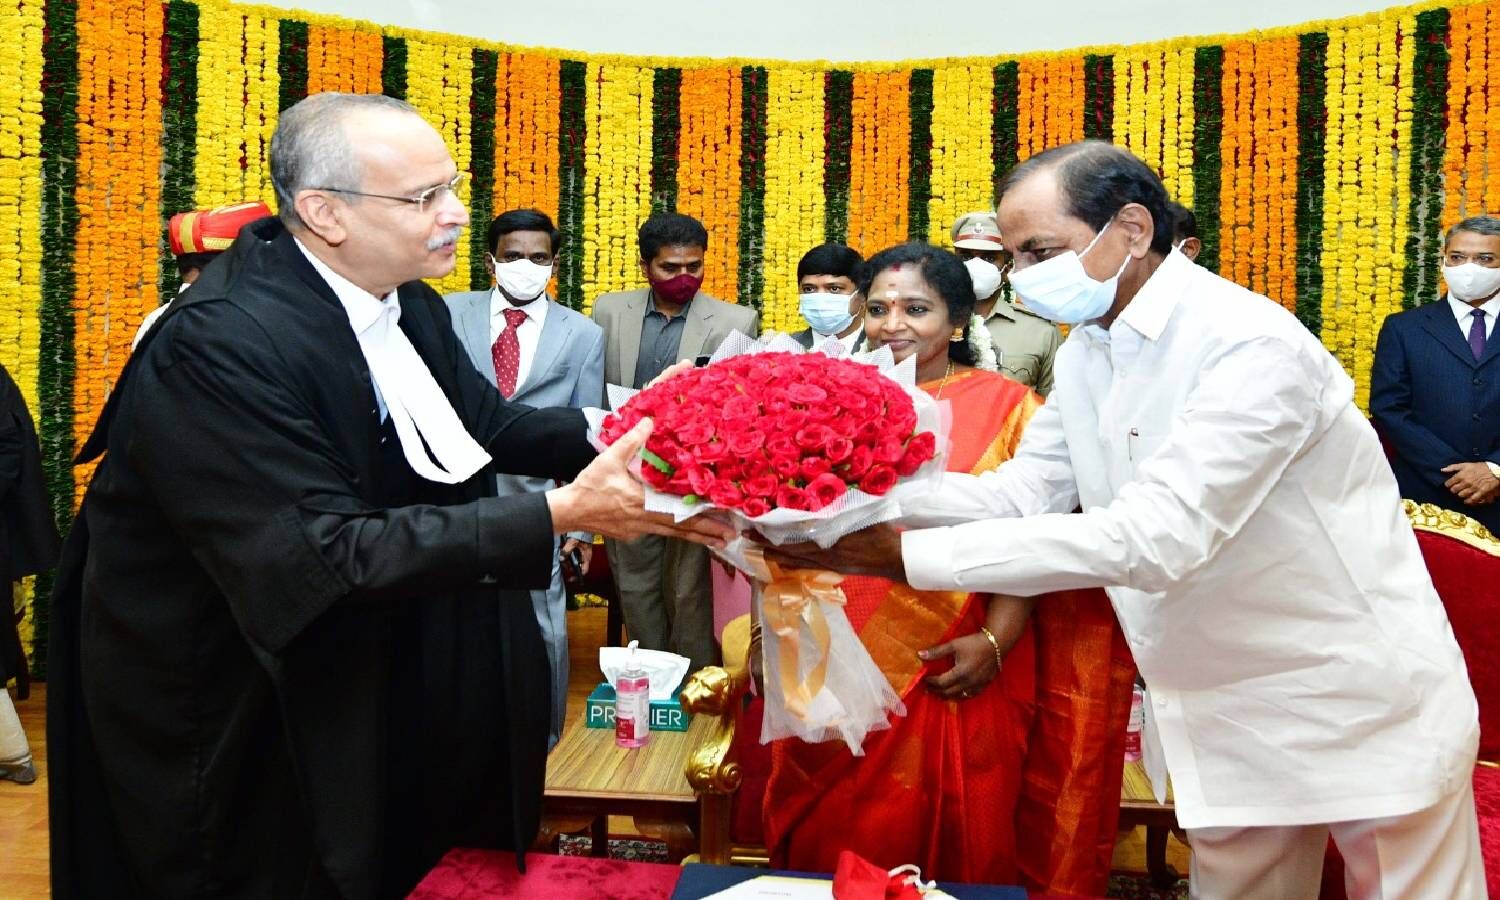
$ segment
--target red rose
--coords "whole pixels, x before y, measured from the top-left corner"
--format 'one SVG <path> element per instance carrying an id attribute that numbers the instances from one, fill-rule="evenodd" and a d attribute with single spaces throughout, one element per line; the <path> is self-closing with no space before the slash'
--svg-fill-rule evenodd
<path id="1" fill-rule="evenodd" d="M 828 459 L 821 457 L 807 457 L 802 460 L 799 467 L 799 474 L 804 480 L 811 481 L 824 474 L 830 472 L 832 466 Z"/>
<path id="2" fill-rule="evenodd" d="M 701 463 L 708 464 L 717 462 L 728 458 L 730 454 L 727 443 L 718 439 L 707 443 L 701 444 L 693 448 L 694 458 Z"/>
<path id="3" fill-rule="evenodd" d="M 848 465 L 848 478 L 853 481 L 857 481 L 866 475 L 874 461 L 874 454 L 870 447 L 864 446 L 855 446 L 851 453 Z"/>
<path id="4" fill-rule="evenodd" d="M 698 466 L 694 466 L 686 469 L 690 489 L 692 493 L 701 496 L 708 495 L 716 483 L 715 475 L 706 469 Z"/>
<path id="5" fill-rule="evenodd" d="M 810 420 L 810 414 L 807 410 L 791 409 L 785 412 L 776 414 L 775 421 L 780 431 L 790 434 L 794 434 L 808 424 Z"/>
<path id="6" fill-rule="evenodd" d="M 887 427 L 888 433 L 893 433 L 905 437 L 911 434 L 916 425 L 917 419 L 915 411 L 908 398 L 903 395 L 904 404 L 893 404 L 887 407 L 888 421 Z"/>
<path id="7" fill-rule="evenodd" d="M 662 490 L 680 496 L 687 496 L 693 493 L 688 469 L 682 469 L 672 474 Z"/>
<path id="8" fill-rule="evenodd" d="M 709 493 L 708 498 L 714 505 L 725 508 L 737 508 L 741 506 L 745 498 L 741 491 L 732 484 L 722 483 L 715 485 Z"/>
<path id="9" fill-rule="evenodd" d="M 728 434 L 726 442 L 730 452 L 736 456 L 744 457 L 758 450 L 764 445 L 766 438 L 764 433 L 753 428 L 741 431 L 735 431 Z"/>
<path id="10" fill-rule="evenodd" d="M 887 438 L 877 445 L 875 449 L 875 460 L 880 463 L 893 465 L 901 460 L 905 454 L 905 449 L 901 441 L 891 438 Z"/>
<path id="11" fill-rule="evenodd" d="M 802 510 L 811 510 L 810 499 L 804 490 L 784 484 L 777 490 L 775 498 L 775 505 L 781 509 Z"/>
<path id="12" fill-rule="evenodd" d="M 935 456 L 935 435 L 930 432 L 923 432 L 908 441 L 902 458 L 896 465 L 898 475 L 905 477 L 912 475 L 926 462 Z"/>
<path id="13" fill-rule="evenodd" d="M 800 472 L 800 460 L 795 457 L 776 457 L 771 460 L 773 471 L 782 478 L 795 478 Z"/>
<path id="14" fill-rule="evenodd" d="M 848 459 L 852 453 L 854 448 L 852 441 L 843 437 L 829 441 L 825 449 L 825 454 L 830 463 L 841 463 Z"/>
<path id="15" fill-rule="evenodd" d="M 896 471 L 893 467 L 885 465 L 877 465 L 872 467 L 859 482 L 859 489 L 868 494 L 879 496 L 886 494 L 895 486 L 898 476 Z"/>
<path id="16" fill-rule="evenodd" d="M 801 429 L 796 434 L 796 442 L 803 450 L 816 450 L 821 448 L 836 436 L 827 427 L 814 424 Z"/>
<path id="17" fill-rule="evenodd" d="M 747 419 L 755 417 L 759 412 L 758 405 L 755 400 L 743 393 L 730 399 L 723 405 L 722 418 L 727 419 Z"/>
<path id="18" fill-rule="evenodd" d="M 772 498 L 780 482 L 775 474 L 763 474 L 751 478 L 745 481 L 742 486 L 743 491 L 751 497 Z"/>
<path id="19" fill-rule="evenodd" d="M 811 496 L 814 510 L 822 509 L 835 501 L 847 492 L 847 484 L 835 474 L 825 473 L 813 479 L 806 488 L 806 493 Z"/>
<path id="20" fill-rule="evenodd" d="M 772 508 L 766 500 L 759 497 L 747 497 L 740 508 L 745 515 L 754 518 L 768 513 Z"/>
<path id="21" fill-rule="evenodd" d="M 766 441 L 764 447 L 766 453 L 772 459 L 783 457 L 790 457 L 795 458 L 801 455 L 800 449 L 792 436 L 783 433 L 770 436 Z"/>
<path id="22" fill-rule="evenodd" d="M 789 386 L 787 395 L 794 402 L 805 404 L 814 404 L 824 402 L 829 394 L 822 388 L 814 384 L 804 382 Z"/>
<path id="23" fill-rule="evenodd" d="M 884 430 L 881 423 L 878 419 L 869 419 L 861 423 L 853 438 L 856 443 L 873 445 L 879 441 L 884 434 Z"/>

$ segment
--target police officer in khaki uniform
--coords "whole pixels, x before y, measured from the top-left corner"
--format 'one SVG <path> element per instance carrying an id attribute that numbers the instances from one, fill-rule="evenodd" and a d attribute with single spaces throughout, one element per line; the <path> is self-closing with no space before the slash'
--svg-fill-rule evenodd
<path id="1" fill-rule="evenodd" d="M 975 313 L 984 318 L 993 340 L 1001 372 L 1011 378 L 1033 388 L 1044 397 L 1050 392 L 1053 380 L 1053 358 L 1063 336 L 1054 324 L 1014 304 L 1009 296 L 1002 271 L 1010 265 L 994 212 L 973 212 L 960 217 L 954 224 L 951 232 L 955 251 L 965 262 L 975 286 L 977 302 Z"/>

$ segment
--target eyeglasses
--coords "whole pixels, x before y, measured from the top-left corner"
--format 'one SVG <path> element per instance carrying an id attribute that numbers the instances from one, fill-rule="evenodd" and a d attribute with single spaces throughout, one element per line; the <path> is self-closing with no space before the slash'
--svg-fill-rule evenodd
<path id="1" fill-rule="evenodd" d="M 451 194 L 456 195 L 458 187 L 468 178 L 468 173 L 460 172 L 449 182 L 427 188 L 416 195 L 408 196 L 387 195 L 333 187 L 324 187 L 315 189 L 357 196 L 391 200 L 411 204 L 417 207 L 418 213 L 426 213 L 432 203 L 441 201 Z"/>

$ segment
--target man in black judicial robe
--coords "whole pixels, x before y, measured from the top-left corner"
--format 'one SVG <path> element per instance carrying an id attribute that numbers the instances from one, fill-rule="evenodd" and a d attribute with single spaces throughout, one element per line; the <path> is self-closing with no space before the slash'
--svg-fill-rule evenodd
<path id="1" fill-rule="evenodd" d="M 451 190 L 454 167 L 438 135 L 399 100 L 320 96 L 283 113 L 271 156 L 284 211 L 295 208 L 294 231 L 270 218 L 251 225 L 154 327 L 129 363 L 82 457 L 106 450 L 65 550 L 54 614 L 49 720 L 53 888 L 56 896 L 370 897 L 403 895 L 449 846 L 527 847 L 538 827 L 548 727 L 548 663 L 525 590 L 547 586 L 554 532 L 583 527 L 605 531 L 675 531 L 639 508 L 638 487 L 624 469 L 633 446 L 616 446 L 593 462 L 578 409 L 535 410 L 504 401 L 474 369 L 455 340 L 442 299 L 418 280 L 451 270 L 453 229 L 468 219 Z M 451 486 L 421 478 L 407 464 L 341 300 L 293 238 L 352 282 L 363 267 L 399 276 L 400 327 L 473 438 L 493 456 L 493 465 Z M 295 128 L 341 129 L 354 164 L 342 191 L 277 157 L 298 150 Z M 544 494 L 492 498 L 493 471 L 570 478 L 587 466 L 572 485 Z"/>

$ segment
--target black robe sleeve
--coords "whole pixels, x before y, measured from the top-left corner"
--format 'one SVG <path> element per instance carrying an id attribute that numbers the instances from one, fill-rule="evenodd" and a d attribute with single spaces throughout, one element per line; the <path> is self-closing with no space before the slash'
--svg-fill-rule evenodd
<path id="1" fill-rule="evenodd" d="M 308 399 L 312 394 L 277 353 L 273 339 L 247 313 L 231 304 L 215 303 L 178 310 L 171 346 L 140 361 L 136 384 L 115 425 L 109 451 L 143 479 L 153 496 L 167 499 L 162 512 L 225 597 L 245 637 L 263 650 L 276 654 L 334 603 L 422 594 L 494 578 L 501 588 L 542 589 L 550 582 L 552 527 L 544 495 L 536 493 L 457 504 L 380 508 L 367 501 L 337 418 Z M 515 406 L 495 413 L 497 441 L 523 443 L 558 430 L 562 423 Z"/>

